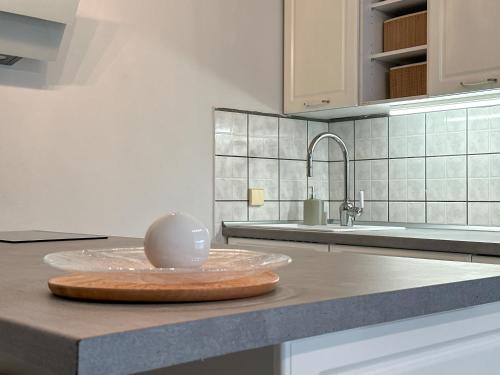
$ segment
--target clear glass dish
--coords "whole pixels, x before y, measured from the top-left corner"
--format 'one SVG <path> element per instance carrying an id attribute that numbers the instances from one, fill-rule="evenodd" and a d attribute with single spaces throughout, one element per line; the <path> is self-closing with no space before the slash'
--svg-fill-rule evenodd
<path id="1" fill-rule="evenodd" d="M 84 250 L 59 252 L 49 254 L 44 257 L 44 262 L 55 268 L 65 271 L 76 272 L 95 273 L 96 277 L 164 284 L 177 283 L 217 282 L 240 278 L 276 269 L 290 263 L 292 258 L 284 254 L 268 253 L 247 250 L 231 249 L 211 249 L 207 260 L 201 267 L 193 268 L 156 268 L 146 258 L 143 247 L 133 248 L 91 249 Z"/>

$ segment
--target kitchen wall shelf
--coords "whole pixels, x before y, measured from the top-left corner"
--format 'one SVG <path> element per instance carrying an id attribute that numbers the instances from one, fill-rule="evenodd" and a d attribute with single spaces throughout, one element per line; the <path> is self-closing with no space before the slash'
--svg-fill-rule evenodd
<path id="1" fill-rule="evenodd" d="M 379 53 L 371 55 L 371 59 L 380 61 L 384 62 L 395 63 L 399 63 L 407 61 L 411 59 L 422 57 L 423 59 L 426 55 L 427 51 L 427 44 L 419 46 Z"/>
<path id="2" fill-rule="evenodd" d="M 377 10 L 384 13 L 392 15 L 398 14 L 411 11 L 425 9 L 427 4 L 427 0 L 385 0 L 372 3 L 370 6 L 372 10 Z"/>
<path id="3" fill-rule="evenodd" d="M 396 66 L 426 62 L 428 45 L 424 45 L 384 52 L 384 21 L 400 16 L 427 9 L 427 0 L 386 0 L 377 2 L 373 0 L 361 0 L 360 7 L 360 76 L 359 101 L 361 105 L 376 103 L 386 103 L 389 98 L 389 70 Z"/>

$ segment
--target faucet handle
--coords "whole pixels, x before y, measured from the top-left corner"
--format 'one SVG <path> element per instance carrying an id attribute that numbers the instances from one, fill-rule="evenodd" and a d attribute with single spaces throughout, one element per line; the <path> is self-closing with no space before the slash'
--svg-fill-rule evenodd
<path id="1" fill-rule="evenodd" d="M 364 209 L 364 192 L 365 191 L 361 190 L 359 192 L 359 208 Z"/>

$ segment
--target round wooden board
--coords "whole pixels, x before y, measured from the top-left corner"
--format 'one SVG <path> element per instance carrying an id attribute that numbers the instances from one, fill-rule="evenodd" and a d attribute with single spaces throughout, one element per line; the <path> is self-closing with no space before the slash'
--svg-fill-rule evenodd
<path id="1" fill-rule="evenodd" d="M 225 281 L 208 283 L 176 284 L 156 284 L 138 281 L 127 282 L 127 281 L 100 277 L 95 274 L 77 273 L 51 278 L 48 283 L 49 288 L 53 294 L 62 297 L 74 299 L 106 301 L 137 302 L 185 302 L 225 300 L 250 297 L 260 295 L 274 290 L 279 280 L 279 276 L 273 272 L 268 272 L 244 278 Z"/>

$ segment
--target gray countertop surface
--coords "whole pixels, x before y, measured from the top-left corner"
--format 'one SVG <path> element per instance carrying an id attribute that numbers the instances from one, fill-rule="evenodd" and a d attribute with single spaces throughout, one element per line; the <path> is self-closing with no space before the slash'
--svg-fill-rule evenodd
<path id="1" fill-rule="evenodd" d="M 0 244 L 0 374 L 25 363 L 37 369 L 36 373 L 78 374 L 115 374 L 139 372 L 229 353 L 281 343 L 286 341 L 374 324 L 493 302 L 500 300 L 500 266 L 490 265 L 340 253 L 336 254 L 297 250 L 287 251 L 294 259 L 293 263 L 279 271 L 281 279 L 277 290 L 269 294 L 253 298 L 221 302 L 162 304 L 97 303 L 66 300 L 51 295 L 47 287 L 47 279 L 62 273 L 42 263 L 43 256 L 50 252 L 74 249 L 136 246 L 142 243 L 141 239 L 109 238 L 110 239 L 26 244 Z"/>
<path id="2" fill-rule="evenodd" d="M 500 231 L 423 228 L 389 229 L 384 230 L 339 232 L 312 230 L 302 227 L 294 229 L 285 229 L 281 227 L 263 226 L 259 224 L 245 223 L 225 223 L 223 231 L 224 236 L 278 240 L 286 240 L 308 242 L 341 244 L 348 245 L 367 246 L 452 252 L 481 255 L 500 256 Z"/>

